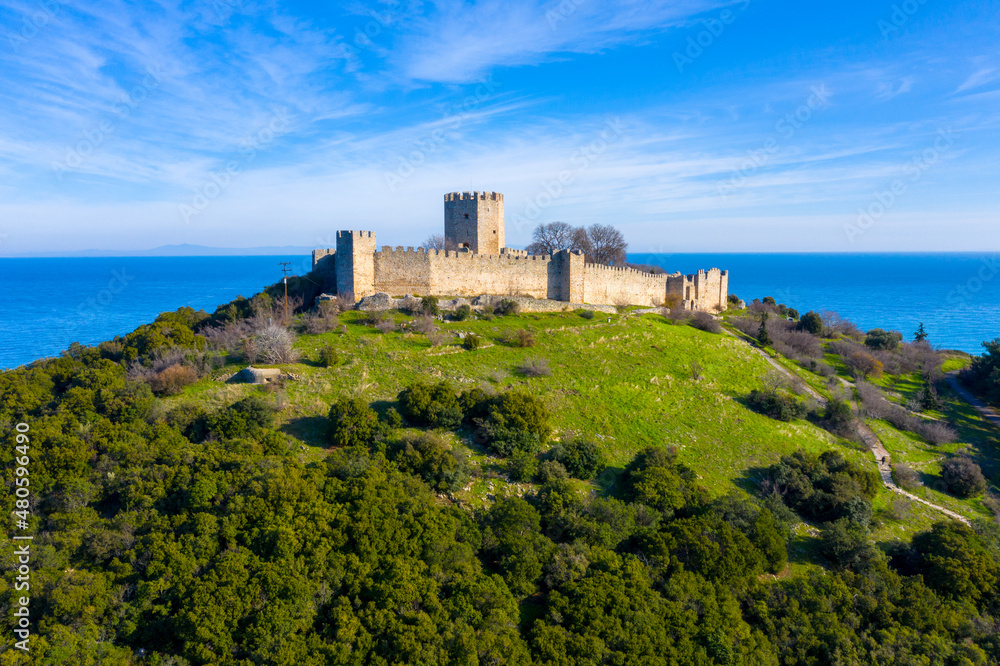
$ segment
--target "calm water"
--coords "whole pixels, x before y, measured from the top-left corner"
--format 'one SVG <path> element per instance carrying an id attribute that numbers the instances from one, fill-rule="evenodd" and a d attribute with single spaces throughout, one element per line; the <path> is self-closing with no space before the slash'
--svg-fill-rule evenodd
<path id="1" fill-rule="evenodd" d="M 946 254 L 927 255 L 909 254 L 866 255 L 822 254 L 634 254 L 629 259 L 687 273 L 713 266 L 730 270 L 730 291 L 747 300 L 768 295 L 803 312 L 810 309 L 835 311 L 866 329 L 878 326 L 902 331 L 908 339 L 922 321 L 936 346 L 980 353 L 980 341 L 1000 337 L 1000 255 Z M 6 297 L 0 302 L 0 367 L 13 367 L 42 357 L 56 355 L 74 341 L 92 344 L 129 332 L 162 312 L 186 305 L 211 311 L 239 295 L 249 296 L 280 279 L 279 261 L 290 261 L 295 274 L 307 272 L 310 261 L 307 256 L 279 257 L 161 257 L 0 259 L 0 285 Z"/>
<path id="2" fill-rule="evenodd" d="M 227 257 L 149 257 L 0 259 L 0 288 L 5 296 L 0 303 L 0 368 L 11 368 L 42 357 L 57 355 L 73 341 L 91 345 L 130 332 L 140 325 L 151 321 L 161 312 L 187 306 L 212 312 L 217 306 L 241 295 L 249 297 L 281 279 L 280 261 L 292 262 L 289 268 L 298 275 L 309 271 L 311 260 L 305 256 L 277 257 L 265 256 Z"/>

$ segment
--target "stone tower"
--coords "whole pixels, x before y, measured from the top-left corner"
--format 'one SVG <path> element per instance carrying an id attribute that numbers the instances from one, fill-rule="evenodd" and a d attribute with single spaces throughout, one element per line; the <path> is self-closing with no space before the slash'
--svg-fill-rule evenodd
<path id="1" fill-rule="evenodd" d="M 473 252 L 482 254 L 499 255 L 501 249 L 505 247 L 504 228 L 504 199 L 502 194 L 494 192 L 453 192 L 445 195 L 445 238 L 448 246 L 467 247 Z"/>

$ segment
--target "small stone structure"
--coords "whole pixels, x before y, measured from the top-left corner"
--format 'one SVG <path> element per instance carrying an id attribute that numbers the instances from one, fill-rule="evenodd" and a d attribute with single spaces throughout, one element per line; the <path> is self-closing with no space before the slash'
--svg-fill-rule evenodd
<path id="1" fill-rule="evenodd" d="M 276 380 L 280 378 L 282 374 L 281 370 L 270 368 L 256 368 L 248 366 L 231 377 L 229 381 L 233 383 L 265 384 Z"/>
<path id="2" fill-rule="evenodd" d="M 357 301 L 381 292 L 398 295 L 411 294 L 472 297 L 483 294 L 526 297 L 534 299 L 561 301 L 569 304 L 662 306 L 665 302 L 689 310 L 721 311 L 728 306 L 728 272 L 714 268 L 691 274 L 651 274 L 628 268 L 587 263 L 584 254 L 563 249 L 550 255 L 530 255 L 524 251 L 504 247 L 503 195 L 495 192 L 457 192 L 444 195 L 446 245 L 456 250 L 438 250 L 400 246 L 377 249 L 374 231 L 337 231 L 337 248 L 313 250 L 313 269 L 322 278 L 324 291 Z"/>

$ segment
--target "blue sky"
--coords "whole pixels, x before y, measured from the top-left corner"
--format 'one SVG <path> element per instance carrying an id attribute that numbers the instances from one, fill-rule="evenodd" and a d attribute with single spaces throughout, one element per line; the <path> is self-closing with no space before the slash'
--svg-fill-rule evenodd
<path id="1" fill-rule="evenodd" d="M 831 3 L 589 0 L 480 2 L 274 3 L 234 0 L 140 3 L 0 0 L 0 255 L 87 249 L 135 250 L 176 243 L 237 247 L 268 245 L 327 246 L 338 229 L 374 229 L 381 244 L 415 245 L 442 228 L 443 193 L 458 190 L 495 190 L 505 193 L 508 245 L 523 246 L 538 222 L 611 223 L 623 229 L 634 251 L 1000 251 L 1000 3 L 929 0 Z"/>

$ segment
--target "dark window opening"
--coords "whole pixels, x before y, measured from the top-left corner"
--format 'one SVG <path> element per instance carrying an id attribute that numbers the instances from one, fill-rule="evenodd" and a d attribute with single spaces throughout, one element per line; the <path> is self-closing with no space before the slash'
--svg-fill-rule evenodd
<path id="1" fill-rule="evenodd" d="M 467 212 L 465 215 L 464 213 L 464 218 L 467 219 L 469 219 L 470 216 Z"/>

